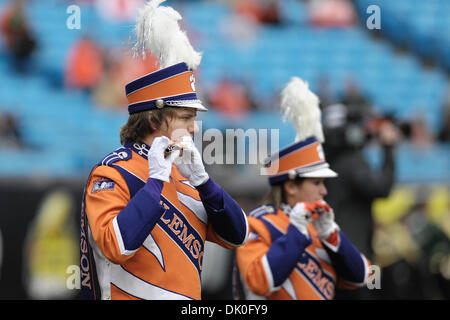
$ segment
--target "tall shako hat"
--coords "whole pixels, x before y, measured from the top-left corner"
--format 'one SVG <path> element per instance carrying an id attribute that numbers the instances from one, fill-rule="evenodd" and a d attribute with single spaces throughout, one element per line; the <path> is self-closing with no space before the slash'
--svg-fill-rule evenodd
<path id="1" fill-rule="evenodd" d="M 321 121 L 321 112 L 319 106 L 319 99 L 314 93 L 309 90 L 308 83 L 297 77 L 293 77 L 290 82 L 286 85 L 281 94 L 281 98 L 280 107 L 283 113 L 283 120 L 289 119 L 292 123 L 297 133 L 294 143 L 269 156 L 265 161 L 265 168 L 271 185 L 284 181 L 298 177 L 313 178 L 327 178 L 336 177 L 337 173 L 330 169 L 329 165 L 326 161 L 322 146 L 324 138 Z"/>
<path id="2" fill-rule="evenodd" d="M 201 54 L 193 49 L 185 32 L 181 30 L 178 21 L 182 19 L 181 15 L 171 7 L 158 6 L 166 0 L 152 0 L 147 2 L 139 12 L 135 28 L 137 39 L 134 49 L 135 54 L 145 57 L 147 49 L 159 59 L 159 70 L 141 77 L 128 83 L 125 88 L 128 101 L 128 110 L 130 114 L 134 113 L 168 106 L 193 108 L 203 111 L 207 111 L 198 98 L 195 89 L 195 80 L 193 72 L 199 65 L 201 61 Z"/>

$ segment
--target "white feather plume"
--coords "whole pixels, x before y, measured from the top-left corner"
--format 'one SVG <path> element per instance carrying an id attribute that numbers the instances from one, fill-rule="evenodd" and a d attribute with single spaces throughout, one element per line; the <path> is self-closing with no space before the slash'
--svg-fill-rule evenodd
<path id="1" fill-rule="evenodd" d="M 289 120 L 293 124 L 297 134 L 296 137 L 296 141 L 302 141 L 309 137 L 314 136 L 320 143 L 324 142 L 324 138 L 321 120 L 321 111 L 319 105 L 319 99 L 309 88 L 308 83 L 297 77 L 292 77 L 290 81 L 282 91 L 281 96 L 280 107 L 283 113 L 283 121 Z"/>
<path id="2" fill-rule="evenodd" d="M 139 10 L 135 28 L 137 39 L 134 49 L 135 53 L 145 55 L 146 49 L 160 59 L 160 69 L 182 62 L 185 62 L 191 70 L 195 70 L 201 62 L 201 53 L 194 50 L 185 32 L 181 30 L 178 22 L 183 17 L 171 7 L 158 6 L 166 0 L 151 0 L 146 3 L 143 8 Z"/>

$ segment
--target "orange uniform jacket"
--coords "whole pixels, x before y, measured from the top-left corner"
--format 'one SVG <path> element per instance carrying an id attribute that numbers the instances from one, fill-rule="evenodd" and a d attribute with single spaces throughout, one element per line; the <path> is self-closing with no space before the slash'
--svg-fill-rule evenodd
<path id="1" fill-rule="evenodd" d="M 245 213 L 227 193 L 210 179 L 206 184 L 207 191 L 192 187 L 173 165 L 169 183 L 149 178 L 147 154 L 150 147 L 142 143 L 129 143 L 106 156 L 91 172 L 85 188 L 81 218 L 80 259 L 82 292 L 86 298 L 121 299 L 201 299 L 201 276 L 204 241 L 209 240 L 227 248 L 232 248 L 244 243 L 248 234 L 248 225 Z M 219 208 L 208 196 L 220 198 Z"/>
<path id="2" fill-rule="evenodd" d="M 320 240 L 317 236 L 317 232 L 310 223 L 307 228 L 312 239 L 308 239 L 289 223 L 289 216 L 280 209 L 276 209 L 273 205 L 262 205 L 249 213 L 250 234 L 247 243 L 241 247 L 236 249 L 237 264 L 244 291 L 247 299 L 309 300 L 322 299 L 333 299 L 336 287 L 350 289 L 365 285 L 369 270 L 369 262 L 347 239 L 341 231 L 336 232 L 337 241 L 334 245 Z"/>

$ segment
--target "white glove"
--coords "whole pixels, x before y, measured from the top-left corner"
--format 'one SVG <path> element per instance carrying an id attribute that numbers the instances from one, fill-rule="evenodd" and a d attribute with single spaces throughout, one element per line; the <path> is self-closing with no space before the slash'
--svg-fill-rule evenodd
<path id="1" fill-rule="evenodd" d="M 311 211 L 310 204 L 305 202 L 300 202 L 295 205 L 292 209 L 289 214 L 290 218 L 290 223 L 294 226 L 303 234 L 308 238 L 309 238 L 308 229 L 307 231 L 307 226 L 310 220 L 311 215 Z"/>
<path id="2" fill-rule="evenodd" d="M 318 201 L 314 202 L 315 210 L 319 213 L 316 219 L 313 220 L 312 223 L 316 230 L 317 230 L 318 236 L 321 240 L 326 240 L 335 230 L 339 229 L 338 225 L 335 223 L 334 212 L 332 208 L 324 201 Z"/>
<path id="3" fill-rule="evenodd" d="M 152 178 L 167 182 L 170 182 L 169 178 L 171 173 L 172 168 L 172 164 L 176 158 L 178 158 L 181 150 L 176 150 L 172 152 L 166 157 L 164 153 L 169 144 L 169 140 L 166 136 L 162 136 L 154 139 L 151 147 L 148 153 L 149 173 L 149 177 Z"/>
<path id="4" fill-rule="evenodd" d="M 195 146 L 194 142 L 190 136 L 184 136 L 181 144 L 183 147 L 183 155 L 175 160 L 175 164 L 180 172 L 184 177 L 188 178 L 190 183 L 195 187 L 196 187 L 204 183 L 208 180 L 209 176 L 206 172 L 204 167 L 200 153 Z"/>

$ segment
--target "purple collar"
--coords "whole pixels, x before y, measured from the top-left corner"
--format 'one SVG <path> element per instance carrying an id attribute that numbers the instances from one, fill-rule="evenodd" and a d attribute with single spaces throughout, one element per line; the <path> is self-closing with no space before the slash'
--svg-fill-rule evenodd
<path id="1" fill-rule="evenodd" d="M 124 145 L 126 148 L 131 149 L 139 155 L 145 159 L 148 160 L 148 153 L 151 147 L 148 145 L 142 142 L 126 142 Z"/>

